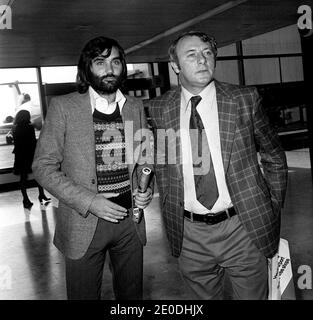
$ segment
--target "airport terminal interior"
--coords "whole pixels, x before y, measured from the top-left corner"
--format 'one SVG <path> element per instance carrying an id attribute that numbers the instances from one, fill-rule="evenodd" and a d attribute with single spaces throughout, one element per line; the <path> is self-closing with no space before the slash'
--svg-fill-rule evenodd
<path id="1" fill-rule="evenodd" d="M 107 31 L 125 46 L 128 74 L 125 86 L 125 93 L 146 100 L 159 96 L 180 83 L 168 60 L 167 49 L 171 41 L 181 32 L 196 29 L 217 35 L 218 55 L 215 74 L 217 80 L 240 85 L 255 86 L 262 98 L 264 108 L 277 132 L 287 156 L 288 168 L 288 182 L 286 198 L 281 217 L 281 237 L 289 242 L 292 277 L 287 291 L 282 296 L 283 300 L 313 300 L 312 279 L 313 257 L 313 170 L 312 97 L 309 96 L 312 65 L 312 30 L 307 34 L 299 26 L 299 14 L 298 9 L 302 2 L 286 0 L 280 12 L 273 0 L 262 2 L 254 0 L 242 1 L 206 1 L 195 0 L 194 11 L 190 10 L 190 2 L 171 0 L 164 6 L 152 5 L 151 1 L 132 1 L 134 6 L 125 8 L 124 13 L 132 17 L 125 20 L 125 26 L 116 26 L 114 17 L 119 16 L 118 4 L 124 8 L 120 0 L 112 7 L 112 17 L 107 17 L 112 25 Z M 82 44 L 100 33 L 94 29 L 102 26 L 100 10 L 108 9 L 105 4 L 92 0 L 92 8 L 85 6 L 84 1 L 69 1 L 64 9 L 76 13 L 75 17 L 65 13 L 61 14 L 52 0 L 46 1 L 50 6 L 31 0 L 25 11 L 16 1 L 0 1 L 0 6 L 12 9 L 12 29 L 0 30 L 0 300 L 66 300 L 64 260 L 62 255 L 53 244 L 53 239 L 58 200 L 46 191 L 52 201 L 43 205 L 38 202 L 38 190 L 34 185 L 33 176 L 30 174 L 28 194 L 34 205 L 29 209 L 24 208 L 18 181 L 19 177 L 13 174 L 14 156 L 12 152 L 14 145 L 10 134 L 15 116 L 26 93 L 31 97 L 28 106 L 38 139 L 51 97 L 75 91 L 76 68 Z M 187 300 L 191 299 L 179 272 L 176 258 L 171 256 L 159 203 L 159 193 L 156 185 L 153 200 L 145 211 L 148 242 L 144 249 L 144 300 Z M 107 256 L 103 277 L 102 299 L 113 300 L 111 273 Z M 47 25 L 56 11 L 60 16 L 57 36 Z M 86 19 L 79 22 L 74 19 L 83 14 L 83 9 L 98 18 L 96 22 Z M 226 278 L 225 287 L 225 299 L 232 299 L 229 285 Z M 153 18 L 150 31 L 145 16 L 150 9 Z M 6 10 L 6 20 L 0 19 L 2 25 L 10 22 Z M 68 33 L 69 23 L 73 23 L 73 34 Z M 45 40 L 44 33 L 50 34 L 51 43 Z M 42 31 L 38 30 L 38 21 L 42 21 Z M 42 44 L 42 48 L 35 45 L 37 41 Z M 173 11 L 177 12 L 177 18 L 173 18 Z M 137 29 L 131 21 L 137 21 Z M 163 19 L 154 19 L 159 14 Z M 67 31 L 61 34 L 61 28 Z"/>

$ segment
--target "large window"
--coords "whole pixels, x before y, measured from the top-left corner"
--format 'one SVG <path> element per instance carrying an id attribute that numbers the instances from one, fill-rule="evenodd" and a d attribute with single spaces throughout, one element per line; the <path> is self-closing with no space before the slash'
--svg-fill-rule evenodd
<path id="1" fill-rule="evenodd" d="M 287 27 L 270 32 L 248 39 L 242 41 L 242 48 L 243 56 L 247 58 L 252 56 L 258 56 L 258 58 L 246 59 L 244 61 L 244 71 L 246 83 L 247 85 L 290 82 L 299 81 L 303 81 L 303 72 L 301 52 L 301 42 L 298 30 L 296 25 L 292 25 Z"/>
<path id="2" fill-rule="evenodd" d="M 62 67 L 43 67 L 41 68 L 42 80 L 43 83 L 67 83 L 76 82 L 77 68 L 76 66 L 64 66 Z"/>
<path id="3" fill-rule="evenodd" d="M 268 84 L 269 83 L 280 83 L 280 79 L 279 58 L 261 58 L 259 59 L 248 59 L 244 60 L 244 69 L 246 85 Z"/>
<path id="4" fill-rule="evenodd" d="M 270 32 L 251 38 L 242 41 L 243 55 L 253 55 L 286 54 L 301 53 L 301 42 L 298 30 L 296 24 Z"/>
<path id="5" fill-rule="evenodd" d="M 302 57 L 283 57 L 280 59 L 281 63 L 282 82 L 300 81 L 304 81 L 303 70 L 302 61 Z"/>
<path id="6" fill-rule="evenodd" d="M 14 155 L 12 154 L 13 146 L 12 141 L 9 137 L 9 133 L 13 126 L 13 122 L 16 114 L 19 110 L 24 109 L 28 110 L 31 115 L 31 120 L 36 130 L 36 134 L 38 137 L 42 122 L 41 110 L 36 69 L 34 68 L 23 68 L 15 69 L 1 69 L 0 74 L 0 169 L 13 168 Z"/>
<path id="7" fill-rule="evenodd" d="M 220 81 L 235 84 L 239 84 L 239 80 L 238 63 L 236 60 L 218 60 L 216 66 L 215 74 L 215 78 Z"/>

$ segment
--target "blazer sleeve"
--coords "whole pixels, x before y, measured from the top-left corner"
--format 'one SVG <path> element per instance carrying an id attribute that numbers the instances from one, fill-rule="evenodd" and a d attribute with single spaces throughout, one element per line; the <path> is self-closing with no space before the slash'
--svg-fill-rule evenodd
<path id="1" fill-rule="evenodd" d="M 276 132 L 269 123 L 269 120 L 262 106 L 260 97 L 255 89 L 253 93 L 253 111 L 254 134 L 256 142 L 259 146 L 259 152 L 264 175 L 267 185 L 269 189 L 273 205 L 279 210 L 282 208 L 284 203 L 287 185 L 287 179 L 288 169 L 285 152 L 282 147 L 278 136 Z"/>
<path id="2" fill-rule="evenodd" d="M 61 104 L 57 98 L 53 98 L 50 103 L 44 125 L 41 131 L 39 139 L 37 143 L 34 159 L 32 167 L 35 179 L 47 190 L 60 201 L 63 202 L 84 217 L 88 217 L 88 210 L 96 194 L 84 187 L 76 183 L 61 170 L 61 165 L 63 160 L 63 156 L 67 126 L 66 119 L 66 115 L 64 110 L 65 106 Z"/>

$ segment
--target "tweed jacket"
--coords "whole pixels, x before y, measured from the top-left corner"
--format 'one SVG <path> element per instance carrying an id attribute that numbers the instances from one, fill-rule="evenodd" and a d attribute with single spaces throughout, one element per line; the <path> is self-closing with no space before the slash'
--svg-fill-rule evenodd
<path id="1" fill-rule="evenodd" d="M 74 93 L 53 98 L 50 103 L 44 125 L 38 141 L 33 164 L 33 171 L 35 179 L 46 189 L 59 200 L 59 204 L 56 216 L 56 227 L 54 239 L 54 245 L 66 256 L 73 259 L 78 259 L 83 256 L 92 240 L 97 226 L 98 218 L 92 214 L 88 210 L 97 192 L 97 184 L 95 154 L 95 143 L 92 112 L 88 90 L 85 94 Z M 140 170 L 146 164 L 141 157 L 142 133 L 140 128 L 146 128 L 146 120 L 141 100 L 127 96 L 122 111 L 122 117 L 125 128 L 126 157 L 132 190 L 137 187 Z M 141 242 L 145 246 L 146 236 L 144 217 L 139 224 L 134 223 Z"/>
<path id="2" fill-rule="evenodd" d="M 267 257 L 271 257 L 277 252 L 280 234 L 280 214 L 286 192 L 287 176 L 287 167 L 285 154 L 281 146 L 277 135 L 270 125 L 261 105 L 259 97 L 255 88 L 238 86 L 219 82 L 215 80 L 222 156 L 226 181 L 232 202 L 242 224 L 257 247 Z M 184 189 L 182 169 L 180 135 L 168 135 L 168 144 L 162 144 L 158 139 L 157 129 L 178 131 L 180 126 L 180 112 L 181 88 L 179 87 L 175 90 L 171 90 L 149 102 L 149 113 L 155 137 L 155 166 L 157 182 L 166 231 L 173 255 L 179 257 L 182 245 L 184 225 Z M 169 152 L 173 152 L 176 145 L 176 163 L 169 163 Z M 258 144 L 263 174 L 258 162 L 257 151 Z"/>

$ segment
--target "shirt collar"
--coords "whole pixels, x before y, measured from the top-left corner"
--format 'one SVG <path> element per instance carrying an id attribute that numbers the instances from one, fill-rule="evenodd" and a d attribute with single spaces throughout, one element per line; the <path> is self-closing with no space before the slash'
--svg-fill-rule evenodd
<path id="1" fill-rule="evenodd" d="M 101 99 L 103 104 L 107 106 L 108 108 L 109 104 L 107 100 L 99 95 L 90 85 L 89 88 L 89 93 L 92 111 L 93 114 L 96 105 L 96 101 L 97 99 Z M 109 105 L 119 103 L 118 104 L 121 113 L 122 111 L 122 109 L 126 101 L 126 98 L 120 90 L 118 89 L 116 92 L 116 94 L 115 101 Z"/>
<path id="2" fill-rule="evenodd" d="M 213 97 L 215 90 L 215 86 L 214 81 L 212 81 L 198 94 L 197 95 L 202 97 L 200 98 L 207 100 L 207 99 L 211 99 Z M 191 97 L 195 96 L 195 94 L 190 93 L 187 89 L 182 86 L 182 94 L 181 94 L 183 102 L 182 107 L 185 113 L 190 105 L 190 101 Z"/>

